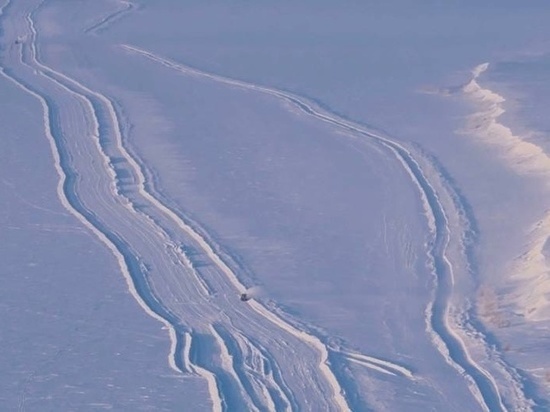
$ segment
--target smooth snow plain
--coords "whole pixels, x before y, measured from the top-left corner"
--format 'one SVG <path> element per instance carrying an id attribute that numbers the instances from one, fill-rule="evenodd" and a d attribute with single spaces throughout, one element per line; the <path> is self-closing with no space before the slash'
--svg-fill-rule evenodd
<path id="1" fill-rule="evenodd" d="M 550 99 L 547 38 L 550 9 L 543 3 L 485 2 L 358 4 L 303 2 L 297 4 L 103 0 L 91 2 L 4 0 L 0 5 L 2 163 L 2 214 L 1 363 L 3 372 L 2 410 L 426 410 L 544 410 L 548 408 L 550 304 L 546 241 L 550 235 L 548 118 L 544 110 Z M 252 289 L 253 300 L 241 302 L 239 294 Z"/>

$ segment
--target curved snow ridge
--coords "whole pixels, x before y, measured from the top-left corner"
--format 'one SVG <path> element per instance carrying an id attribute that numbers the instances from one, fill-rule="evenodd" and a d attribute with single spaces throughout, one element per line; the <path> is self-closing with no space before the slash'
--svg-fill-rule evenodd
<path id="1" fill-rule="evenodd" d="M 451 303 L 455 281 L 454 267 L 448 256 L 450 244 L 453 238 L 448 213 L 456 216 L 456 209 L 443 207 L 441 195 L 447 195 L 447 191 L 439 191 L 435 189 L 435 182 L 428 178 L 425 169 L 421 167 L 417 160 L 411 163 L 407 162 L 410 171 L 419 188 L 424 194 L 429 210 L 433 217 L 435 228 L 433 234 L 433 242 L 430 246 L 428 253 L 432 262 L 432 270 L 436 284 L 433 300 L 428 306 L 426 312 L 426 325 L 428 333 L 432 336 L 434 344 L 449 364 L 465 377 L 473 395 L 485 410 L 506 410 L 500 395 L 498 386 L 494 378 L 475 360 L 471 357 L 467 346 L 459 332 L 461 328 L 454 320 L 451 310 L 456 310 Z M 459 225 L 460 239 L 463 235 L 460 222 L 455 222 Z M 414 158 L 409 151 L 405 156 Z"/>
<path id="2" fill-rule="evenodd" d="M 451 232 L 447 215 L 437 192 L 416 161 L 409 164 L 420 188 L 425 194 L 436 223 L 436 230 L 433 234 L 434 240 L 428 253 L 432 262 L 432 269 L 436 286 L 433 301 L 428 307 L 426 325 L 436 345 L 449 364 L 465 377 L 474 396 L 486 410 L 506 410 L 501 397 L 498 386 L 492 376 L 477 362 L 471 357 L 466 344 L 458 332 L 458 328 L 451 315 L 451 301 L 455 284 L 454 268 L 447 255 L 447 251 L 451 238 Z"/>
<path id="3" fill-rule="evenodd" d="M 438 198 L 437 192 L 432 186 L 412 154 L 401 144 L 389 138 L 366 129 L 362 126 L 341 118 L 296 95 L 275 89 L 244 82 L 209 73 L 203 72 L 158 56 L 148 51 L 130 45 L 121 45 L 122 48 L 130 52 L 139 54 L 165 66 L 191 76 L 205 78 L 225 84 L 249 90 L 253 90 L 274 96 L 290 103 L 300 111 L 352 134 L 369 138 L 390 150 L 401 163 L 413 182 L 418 188 L 433 239 L 429 251 L 433 264 L 433 269 L 436 286 L 434 301 L 429 307 L 428 328 L 441 344 L 437 347 L 450 364 L 461 374 L 466 374 L 472 393 L 484 409 L 505 410 L 496 383 L 486 371 L 469 356 L 467 348 L 457 333 L 453 330 L 449 320 L 449 308 L 454 280 L 453 268 L 445 253 L 449 242 L 450 231 L 444 209 Z M 326 365 L 328 357 L 327 348 L 319 340 L 308 335 L 308 339 L 315 339 L 312 343 L 316 344 L 323 355 L 321 366 Z M 278 324 L 279 318 L 271 319 L 274 315 L 254 301 L 252 305 L 257 311 L 262 311 L 265 317 Z M 285 323 L 284 326 L 289 332 L 296 333 L 291 326 Z"/>
<path id="4" fill-rule="evenodd" d="M 510 167 L 520 173 L 529 175 L 550 177 L 550 157 L 541 147 L 521 136 L 515 135 L 512 130 L 498 121 L 499 117 L 505 112 L 504 106 L 505 98 L 497 93 L 480 85 L 477 79 L 490 67 L 488 62 L 473 68 L 471 81 L 462 88 L 464 95 L 474 102 L 480 110 L 468 117 L 468 122 L 464 132 L 476 136 L 483 142 L 496 148 L 501 157 L 505 160 Z"/>
<path id="5" fill-rule="evenodd" d="M 118 4 L 122 4 L 122 8 L 121 8 L 110 13 L 84 30 L 84 33 L 98 34 L 99 32 L 104 30 L 113 23 L 121 18 L 126 14 L 134 10 L 137 7 L 132 3 L 125 0 L 117 0 Z"/>

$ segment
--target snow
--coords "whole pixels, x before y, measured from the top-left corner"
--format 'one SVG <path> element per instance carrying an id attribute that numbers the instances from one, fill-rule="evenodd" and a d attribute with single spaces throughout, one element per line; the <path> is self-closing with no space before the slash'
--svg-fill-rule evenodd
<path id="1" fill-rule="evenodd" d="M 543 2 L 432 3 L 356 4 L 343 7 L 331 3 L 258 4 L 104 0 L 93 2 L 10 0 L 0 3 L 0 101 L 3 140 L 0 187 L 3 273 L 0 365 L 4 373 L 0 409 L 41 410 L 96 409 L 149 410 L 544 410 L 549 403 L 547 350 L 550 308 L 547 245 L 550 234 L 548 121 L 543 109 L 548 102 L 547 8 Z M 254 296 L 247 302 L 239 300 L 244 291 Z"/>

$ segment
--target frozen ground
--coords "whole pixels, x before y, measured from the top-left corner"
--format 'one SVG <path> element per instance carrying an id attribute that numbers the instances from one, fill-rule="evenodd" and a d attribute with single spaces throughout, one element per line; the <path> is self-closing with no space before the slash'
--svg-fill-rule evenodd
<path id="1" fill-rule="evenodd" d="M 543 410 L 548 407 L 550 292 L 546 259 L 550 222 L 548 211 L 548 120 L 543 108 L 549 100 L 547 26 L 550 10 L 540 1 L 521 6 L 511 2 L 382 5 L 290 4 L 233 4 L 168 1 L 157 2 L 4 0 L 1 4 L 2 182 L 3 283 L 1 305 L 3 391 L 0 396 L 1 409 L 38 410 L 104 409 L 129 410 Z M 257 285 L 251 301 L 241 302 L 239 294 Z"/>

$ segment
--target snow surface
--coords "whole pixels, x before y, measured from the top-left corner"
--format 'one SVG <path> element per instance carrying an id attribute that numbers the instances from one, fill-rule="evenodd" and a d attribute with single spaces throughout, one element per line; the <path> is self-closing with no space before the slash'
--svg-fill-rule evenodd
<path id="1" fill-rule="evenodd" d="M 5 0 L 0 3 L 2 136 L 1 171 L 3 288 L 1 326 L 2 410 L 420 410 L 545 410 L 549 405 L 550 285 L 547 242 L 550 236 L 548 116 L 548 25 L 550 10 L 543 2 L 471 2 L 374 4 L 256 3 L 103 0 L 91 2 Z M 247 290 L 253 299 L 242 303 L 239 295 Z"/>

